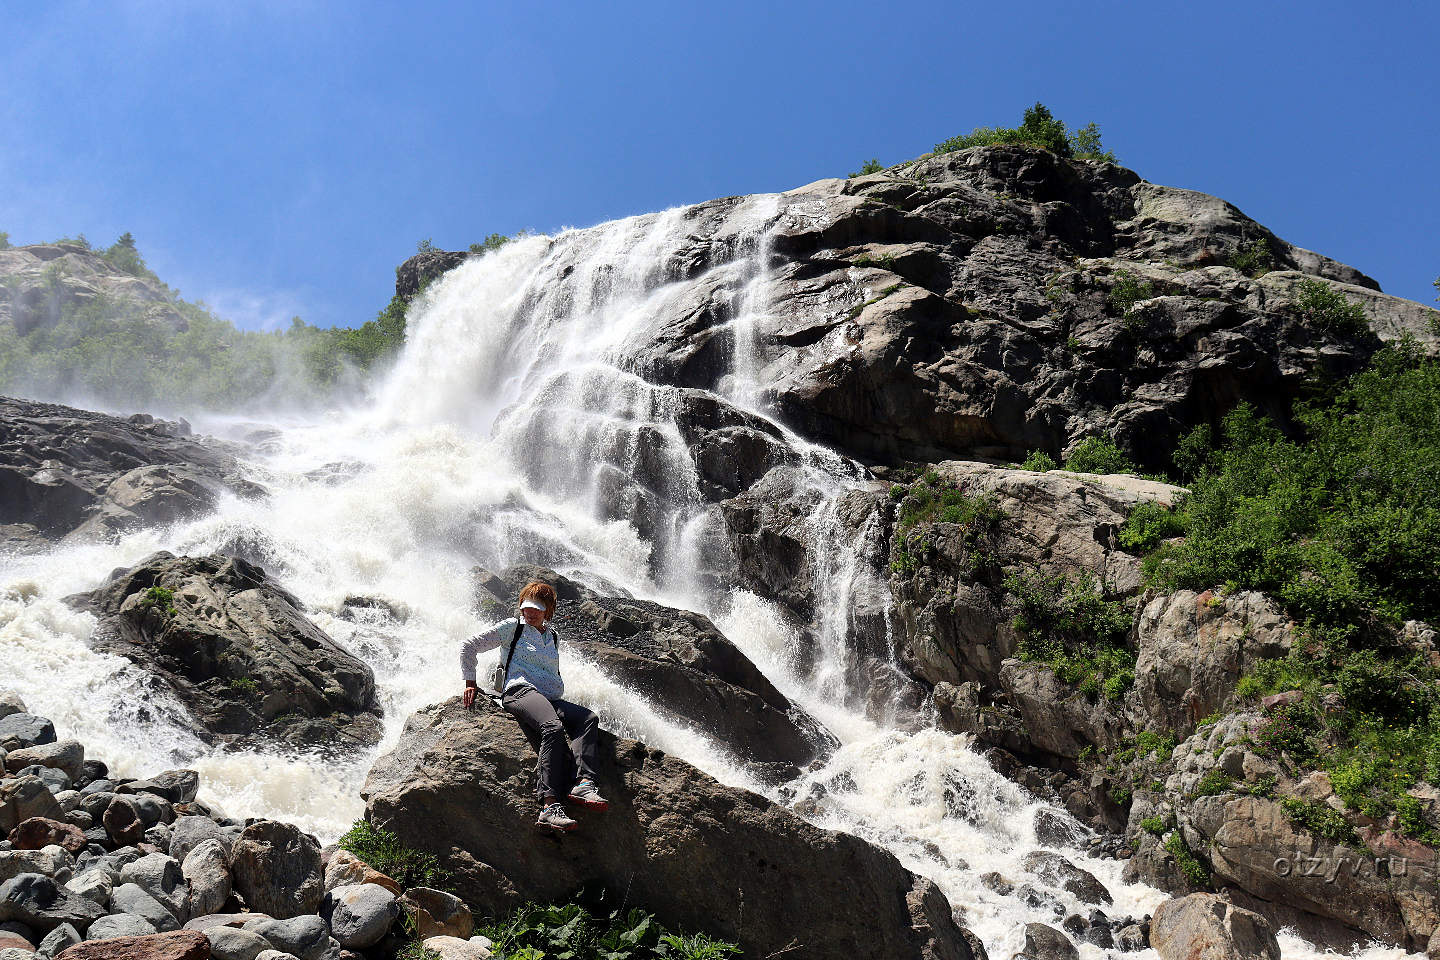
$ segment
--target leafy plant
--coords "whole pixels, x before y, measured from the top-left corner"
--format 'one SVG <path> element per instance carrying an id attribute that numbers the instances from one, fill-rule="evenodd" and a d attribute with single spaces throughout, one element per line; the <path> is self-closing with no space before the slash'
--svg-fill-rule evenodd
<path id="1" fill-rule="evenodd" d="M 419 941 L 410 941 L 396 955 L 396 960 L 442 960 L 442 955 L 437 952 L 426 947 Z"/>
<path id="2" fill-rule="evenodd" d="M 1126 473 L 1135 473 L 1138 469 L 1123 452 L 1110 439 L 1102 437 L 1090 437 L 1081 441 L 1064 460 L 1064 469 L 1068 471 L 1099 474 Z"/>
<path id="3" fill-rule="evenodd" d="M 1133 274 L 1126 271 L 1118 271 L 1114 284 L 1107 295 L 1107 301 L 1113 309 L 1123 317 L 1129 317 L 1135 304 L 1156 296 L 1155 285 L 1149 281 L 1142 281 Z"/>
<path id="4" fill-rule="evenodd" d="M 1192 886 L 1207 889 L 1211 887 L 1213 880 L 1211 871 L 1206 864 L 1201 861 L 1188 846 L 1179 831 L 1175 829 L 1165 843 L 1165 848 L 1176 860 L 1177 864 Z"/>
<path id="5" fill-rule="evenodd" d="M 1357 842 L 1354 830 L 1344 815 L 1321 804 L 1294 796 L 1282 796 L 1279 802 L 1289 820 L 1315 834 L 1335 842 L 1352 843 Z"/>
<path id="6" fill-rule="evenodd" d="M 1325 281 L 1307 278 L 1297 284 L 1295 292 L 1295 310 L 1302 322 L 1323 332 L 1344 336 L 1355 336 L 1368 332 L 1369 322 L 1362 306 L 1351 301 Z"/>
<path id="7" fill-rule="evenodd" d="M 1004 583 L 1018 612 L 1011 624 L 1020 638 L 1016 649 L 1022 660 L 1047 664 L 1065 682 L 1075 684 L 1091 699 L 1103 695 L 1111 701 L 1119 700 L 1134 682 L 1135 655 L 1124 644 L 1132 622 L 1120 603 L 1105 600 L 1097 582 L 1090 578 L 1071 581 L 1062 574 L 1048 575 L 1036 571 L 1011 574 Z"/>
<path id="8" fill-rule="evenodd" d="M 999 525 L 1005 516 L 990 498 L 969 496 L 956 485 L 930 471 L 908 487 L 900 487 L 895 537 L 895 558 L 890 565 L 895 572 L 909 573 L 918 568 L 921 552 L 933 544 L 933 537 L 924 533 L 911 534 L 917 527 L 935 523 L 951 523 L 963 528 L 962 542 L 974 573 L 993 563 L 993 542 Z M 896 487 L 891 487 L 891 495 L 896 496 Z"/>
<path id="9" fill-rule="evenodd" d="M 239 678 L 233 678 L 228 681 L 228 686 L 233 690 L 241 692 L 253 694 L 258 692 L 260 688 L 258 682 L 252 678 L 244 677 Z"/>
<path id="10" fill-rule="evenodd" d="M 492 940 L 494 954 L 504 960 L 535 960 L 540 957 L 561 960 L 721 960 L 741 952 L 735 944 L 713 939 L 703 934 L 682 934 L 668 931 L 644 910 L 615 911 L 607 917 L 597 917 L 581 904 L 545 905 L 530 903 L 519 908 L 507 918 L 483 926 L 478 932 Z"/>
<path id="11" fill-rule="evenodd" d="M 173 590 L 161 585 L 152 585 L 142 595 L 139 605 L 144 609 L 149 610 L 153 609 L 157 610 L 166 618 L 174 616 L 176 612 Z"/>
<path id="12" fill-rule="evenodd" d="M 1138 504 L 1132 509 L 1118 535 L 1119 544 L 1126 550 L 1137 554 L 1151 551 L 1160 545 L 1161 541 L 1181 535 L 1184 529 L 1183 523 L 1172 510 L 1155 501 L 1146 501 Z"/>
<path id="13" fill-rule="evenodd" d="M 1141 828 L 1154 835 L 1158 836 L 1163 834 L 1169 827 L 1167 820 L 1161 817 L 1149 817 L 1141 820 L 1140 824 Z"/>
<path id="14" fill-rule="evenodd" d="M 1024 462 L 1020 464 L 1020 469 L 1038 472 L 1044 472 L 1058 468 L 1058 464 L 1047 452 L 1036 450 L 1029 453 Z"/>
<path id="15" fill-rule="evenodd" d="M 1261 237 L 1253 241 L 1241 243 L 1229 260 L 1229 266 L 1250 277 L 1257 278 L 1274 269 L 1275 261 L 1267 238 Z"/>
<path id="16" fill-rule="evenodd" d="M 1021 125 L 1015 128 L 976 127 L 970 133 L 950 138 L 935 145 L 934 153 L 942 154 L 972 147 L 1012 143 L 1041 147 L 1065 158 L 1104 160 L 1115 163 L 1114 153 L 1104 150 L 1098 125 L 1091 122 L 1071 135 L 1063 122 L 1055 118 L 1048 108 L 1038 102 L 1025 111 Z"/>
<path id="17" fill-rule="evenodd" d="M 513 238 L 497 233 L 490 233 L 482 242 L 469 244 L 469 253 L 479 254 L 494 251 L 508 243 Z"/>
<path id="18" fill-rule="evenodd" d="M 878 158 L 873 158 L 866 161 L 861 167 L 859 171 L 851 172 L 847 178 L 854 178 L 858 176 L 872 174 L 880 172 L 886 168 L 878 161 Z"/>
<path id="19" fill-rule="evenodd" d="M 444 890 L 452 890 L 450 873 L 442 867 L 435 855 L 403 845 L 395 833 L 377 827 L 365 820 L 359 820 L 336 842 L 339 847 L 350 852 L 376 870 L 392 878 L 405 888 L 422 887 Z"/>
<path id="20" fill-rule="evenodd" d="M 1215 796 L 1230 790 L 1235 781 L 1234 777 L 1227 773 L 1219 767 L 1212 767 L 1203 774 L 1196 784 L 1191 793 L 1191 797 Z"/>

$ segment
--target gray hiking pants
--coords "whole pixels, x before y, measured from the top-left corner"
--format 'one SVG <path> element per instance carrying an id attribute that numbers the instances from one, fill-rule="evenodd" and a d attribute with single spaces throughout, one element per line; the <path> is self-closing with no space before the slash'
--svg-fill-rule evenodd
<path id="1" fill-rule="evenodd" d="M 501 706 L 519 721 L 537 752 L 537 794 L 542 800 L 548 796 L 562 801 L 578 779 L 597 780 L 598 718 L 588 709 L 563 699 L 549 700 L 531 686 L 510 689 L 502 697 Z"/>

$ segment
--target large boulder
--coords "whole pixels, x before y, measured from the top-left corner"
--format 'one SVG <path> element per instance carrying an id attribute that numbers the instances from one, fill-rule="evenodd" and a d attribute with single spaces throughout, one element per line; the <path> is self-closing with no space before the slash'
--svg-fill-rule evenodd
<path id="1" fill-rule="evenodd" d="M 251 909 L 281 920 L 317 912 L 324 894 L 322 858 L 319 842 L 293 825 L 264 819 L 248 826 L 231 849 L 232 883 Z"/>
<path id="2" fill-rule="evenodd" d="M 1156 910 L 1151 925 L 1150 942 L 1162 960 L 1280 960 L 1281 952 L 1274 933 L 1265 919 L 1258 914 L 1236 906 L 1211 894 L 1195 893 L 1183 898 L 1167 900 Z"/>
<path id="3" fill-rule="evenodd" d="M 782 949 L 792 957 L 919 958 L 970 960 L 971 953 L 942 894 L 930 883 L 909 873 L 888 853 L 853 836 L 822 830 L 755 794 L 722 785 L 675 757 L 602 732 L 600 747 L 600 787 L 611 803 L 607 814 L 585 817 L 580 829 L 559 841 L 534 834 L 533 752 L 515 720 L 485 701 L 472 713 L 456 700 L 424 709 L 410 718 L 395 748 L 377 760 L 364 786 L 368 820 L 397 834 L 402 843 L 435 853 L 455 874 L 458 893 L 480 913 L 505 911 L 521 899 L 548 901 L 570 897 L 584 884 L 597 882 L 654 911 L 666 923 L 738 941 L 748 954 L 765 955 Z M 491 864 L 499 866 L 512 889 L 498 895 Z"/>
<path id="4" fill-rule="evenodd" d="M 70 947 L 57 956 L 56 960 L 155 960 L 208 960 L 212 955 L 209 942 L 203 933 L 192 931 L 177 931 L 145 936 L 123 937 L 98 941 L 89 941 Z"/>
<path id="5" fill-rule="evenodd" d="M 16 828 L 21 822 L 37 817 L 52 820 L 63 820 L 64 812 L 55 797 L 39 777 L 30 775 L 0 780 L 0 831 L 7 833 Z"/>
<path id="6" fill-rule="evenodd" d="M 816 721 L 786 698 L 710 620 L 702 615 L 632 598 L 605 596 L 544 567 L 520 566 L 497 575 L 479 574 L 476 592 L 487 594 L 494 610 L 504 610 L 527 580 L 539 579 L 556 586 L 559 598 L 554 623 L 562 641 L 562 663 L 568 645 L 626 687 L 644 698 L 659 712 L 712 735 L 768 779 L 791 779 L 797 770 L 829 755 L 837 741 Z"/>
<path id="7" fill-rule="evenodd" d="M 45 934 L 65 923 L 82 932 L 107 911 L 99 904 L 74 894 L 58 885 L 54 879 L 40 874 L 21 874 L 0 884 L 0 922 L 17 921 Z"/>
<path id="8" fill-rule="evenodd" d="M 125 418 L 44 403 L 0 397 L 0 525 L 28 525 L 39 537 L 85 539 L 109 536 L 127 528 L 190 518 L 212 509 L 220 493 L 256 496 L 261 489 L 244 478 L 233 445 L 190 437 L 188 423 L 160 421 L 143 414 Z"/>
<path id="9" fill-rule="evenodd" d="M 102 620 L 91 642 L 95 649 L 129 659 L 169 686 L 191 713 L 199 736 L 220 743 L 278 739 L 291 744 L 321 743 L 331 747 L 374 743 L 381 734 L 373 674 L 368 666 L 338 645 L 306 616 L 300 603 L 256 565 L 234 556 L 178 557 L 161 551 L 129 570 L 118 571 L 96 591 L 69 598 L 77 607 L 95 612 Z M 179 778 L 162 786 L 183 795 L 190 786 Z"/>

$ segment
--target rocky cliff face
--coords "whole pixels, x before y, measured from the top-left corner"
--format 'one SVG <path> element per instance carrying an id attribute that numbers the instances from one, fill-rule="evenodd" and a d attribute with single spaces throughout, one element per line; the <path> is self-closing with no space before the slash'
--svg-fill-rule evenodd
<path id="1" fill-rule="evenodd" d="M 55 322 L 64 310 L 107 299 L 132 304 L 140 315 L 160 333 L 186 330 L 188 322 L 182 312 L 175 308 L 170 292 L 161 283 L 123 271 L 86 246 L 63 241 L 55 244 L 39 244 L 0 250 L 0 325 L 8 321 L 22 338 Z"/>

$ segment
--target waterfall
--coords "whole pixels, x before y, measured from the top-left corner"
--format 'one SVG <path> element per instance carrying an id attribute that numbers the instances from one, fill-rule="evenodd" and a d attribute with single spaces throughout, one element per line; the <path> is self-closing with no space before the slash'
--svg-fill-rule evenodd
<path id="1" fill-rule="evenodd" d="M 840 523 L 839 499 L 865 482 L 864 470 L 776 422 L 764 395 L 772 272 L 770 235 L 787 210 L 784 196 L 768 195 L 685 208 L 517 241 L 456 267 L 415 301 L 404 352 L 367 407 L 278 425 L 278 436 L 249 455 L 248 470 L 272 492 L 264 501 L 225 499 L 209 517 L 128 534 L 114 544 L 63 545 L 41 555 L 0 558 L 0 680 L 123 775 L 143 775 L 182 763 L 202 771 L 203 795 L 233 816 L 279 816 L 332 840 L 362 812 L 358 789 L 374 753 L 339 761 L 271 752 L 211 753 L 173 720 L 180 708 L 128 663 L 88 649 L 95 618 L 69 609 L 60 598 L 96 586 L 111 569 L 134 564 L 157 549 L 194 555 L 243 549 L 305 603 L 319 626 L 373 668 L 384 708 L 387 750 L 412 710 L 459 692 L 458 644 L 482 626 L 471 606 L 470 569 L 537 562 L 586 582 L 708 614 L 785 694 L 829 727 L 842 744 L 826 766 L 780 788 L 755 783 L 724 745 L 675 721 L 574 654 L 566 663 L 572 696 L 595 707 L 609 728 L 676 754 L 725 782 L 763 792 L 824 826 L 855 833 L 892 851 L 910 869 L 935 880 L 997 959 L 1020 950 L 1026 921 L 1058 922 L 1051 910 L 991 889 L 978 879 L 989 870 L 1032 885 L 1070 912 L 1089 913 L 1072 895 L 1022 874 L 1018 860 L 1035 847 L 1034 814 L 1050 806 L 994 772 L 965 739 L 929 729 L 909 733 L 866 718 L 855 697 L 855 608 L 860 599 L 889 595 Z M 774 604 L 734 584 L 733 562 L 713 497 L 707 497 L 685 435 L 687 413 L 700 400 L 766 422 L 790 456 L 812 511 L 807 525 L 816 614 L 806 630 Z M 1120 882 L 1121 863 L 1070 854 L 1116 895 L 1112 916 L 1149 914 L 1164 897 L 1152 888 Z M 404 623 L 341 617 L 344 596 L 378 596 L 413 611 Z M 200 429 L 244 442 L 255 422 L 196 417 Z M 1286 954 L 1315 951 L 1290 937 Z M 1106 952 L 1082 943 L 1088 959 Z"/>

